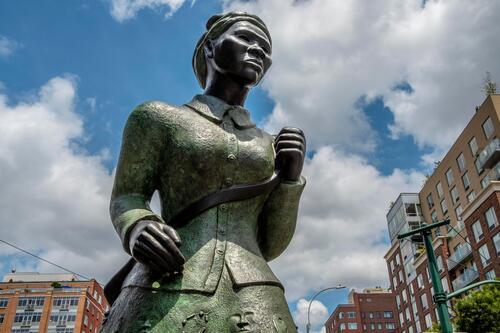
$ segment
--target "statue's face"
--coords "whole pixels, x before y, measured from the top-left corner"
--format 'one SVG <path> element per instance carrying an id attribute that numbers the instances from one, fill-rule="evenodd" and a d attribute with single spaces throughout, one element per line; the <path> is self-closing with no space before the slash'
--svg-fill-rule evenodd
<path id="1" fill-rule="evenodd" d="M 246 85 L 255 85 L 260 81 L 269 68 L 272 62 L 271 57 L 271 44 L 265 33 L 258 27 L 248 22 L 241 21 L 234 24 L 218 38 L 209 42 L 207 46 L 207 54 L 210 59 L 209 64 L 215 67 L 216 71 L 233 77 L 238 80 L 242 80 Z"/>

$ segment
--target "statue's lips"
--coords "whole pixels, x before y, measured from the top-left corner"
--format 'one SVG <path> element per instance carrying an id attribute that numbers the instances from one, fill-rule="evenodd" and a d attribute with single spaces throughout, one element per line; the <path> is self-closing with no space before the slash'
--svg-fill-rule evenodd
<path id="1" fill-rule="evenodd" d="M 255 59 L 245 59 L 244 62 L 254 66 L 255 67 L 257 67 L 259 71 L 263 71 L 263 66 L 261 62 Z"/>

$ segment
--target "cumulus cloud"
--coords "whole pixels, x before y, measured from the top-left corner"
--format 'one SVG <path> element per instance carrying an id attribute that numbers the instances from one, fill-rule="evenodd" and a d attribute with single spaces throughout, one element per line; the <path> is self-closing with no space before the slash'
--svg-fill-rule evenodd
<path id="1" fill-rule="evenodd" d="M 360 288 L 379 285 L 388 286 L 387 270 L 383 256 L 389 247 L 385 239 L 387 232 L 385 216 L 387 212 L 389 202 L 394 200 L 400 192 L 417 191 L 422 183 L 423 175 L 417 172 L 404 172 L 396 169 L 391 175 L 383 176 L 363 158 L 339 152 L 330 147 L 322 147 L 306 164 L 303 172 L 308 181 L 303 195 L 297 229 L 290 246 L 283 255 L 270 264 L 284 283 L 288 300 L 295 300 L 322 288 L 342 284 L 350 288 Z"/>
<path id="2" fill-rule="evenodd" d="M 9 104 L 6 94 L 0 94 L 0 190 L 0 220 L 2 224 L 1 238 L 84 275 L 93 276 L 104 282 L 126 260 L 117 237 L 109 220 L 108 205 L 113 178 L 103 164 L 104 156 L 87 154 L 78 143 L 84 138 L 83 122 L 74 109 L 77 98 L 75 77 L 54 77 L 39 89 L 38 94 L 15 104 Z M 32 263 L 20 263 L 20 267 L 46 271 L 58 270 L 38 261 L 34 267 Z M 10 247 L 0 246 L 0 255 L 13 255 L 17 253 Z"/>
<path id="3" fill-rule="evenodd" d="M 165 12 L 165 17 L 169 17 L 174 13 L 184 4 L 185 0 L 111 0 L 110 5 L 110 9 L 112 17 L 116 19 L 118 22 L 122 22 L 126 20 L 134 18 L 138 12 L 144 9 L 152 9 L 161 12 Z"/>
<path id="4" fill-rule="evenodd" d="M 16 42 L 14 40 L 10 39 L 5 36 L 0 35 L 0 58 L 6 58 L 12 54 L 20 45 Z"/>
<path id="5" fill-rule="evenodd" d="M 325 330 L 323 325 L 327 318 L 329 314 L 327 309 L 324 304 L 317 300 L 315 300 L 311 303 L 310 314 L 311 333 L 324 333 Z M 299 329 L 299 333 L 303 333 L 307 331 L 303 328 L 305 328 L 307 324 L 309 303 L 310 300 L 300 299 L 297 303 L 296 309 L 293 314 L 294 320 Z"/>
<path id="6" fill-rule="evenodd" d="M 454 140 L 474 111 L 474 106 L 482 102 L 481 83 L 486 71 L 492 71 L 493 77 L 500 78 L 498 62 L 500 52 L 498 15 L 500 11 L 500 2 L 487 0 L 469 1 L 427 1 L 417 0 L 401 1 L 397 0 L 349 1 L 314 0 L 305 1 L 285 0 L 258 0 L 254 1 L 224 0 L 225 8 L 248 11 L 260 15 L 267 22 L 273 37 L 273 66 L 263 85 L 276 102 L 276 107 L 267 122 L 267 127 L 274 130 L 286 124 L 299 125 L 315 135 L 309 138 L 314 148 L 326 144 L 339 144 L 350 149 L 363 150 L 373 149 L 376 141 L 364 115 L 356 106 L 361 95 L 370 98 L 381 96 L 394 115 L 396 121 L 391 127 L 394 136 L 404 133 L 412 135 L 418 144 L 446 147 Z M 412 94 L 392 88 L 405 81 L 413 88 Z"/>

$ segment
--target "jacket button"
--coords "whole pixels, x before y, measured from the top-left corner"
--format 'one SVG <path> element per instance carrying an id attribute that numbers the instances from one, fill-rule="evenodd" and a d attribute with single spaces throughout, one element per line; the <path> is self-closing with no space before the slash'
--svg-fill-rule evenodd
<path id="1" fill-rule="evenodd" d="M 228 158 L 228 160 L 232 161 L 236 160 L 236 156 L 233 154 L 229 154 L 227 158 Z"/>
<path id="2" fill-rule="evenodd" d="M 224 250 L 222 249 L 217 249 L 217 253 L 222 254 L 223 254 Z"/>

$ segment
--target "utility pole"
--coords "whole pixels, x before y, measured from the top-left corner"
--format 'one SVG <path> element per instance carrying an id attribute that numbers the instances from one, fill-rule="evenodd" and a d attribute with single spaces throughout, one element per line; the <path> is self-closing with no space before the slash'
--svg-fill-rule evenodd
<path id="1" fill-rule="evenodd" d="M 425 245 L 428 262 L 429 270 L 433 287 L 435 292 L 434 297 L 434 301 L 436 304 L 442 333 L 453 333 L 453 329 L 447 308 L 447 296 L 443 288 L 440 277 L 436 258 L 432 244 L 431 235 L 431 230 L 438 227 L 450 224 L 450 219 L 430 224 L 424 224 L 423 227 L 398 235 L 397 239 L 401 239 L 413 236 L 412 239 L 421 238 Z"/>

